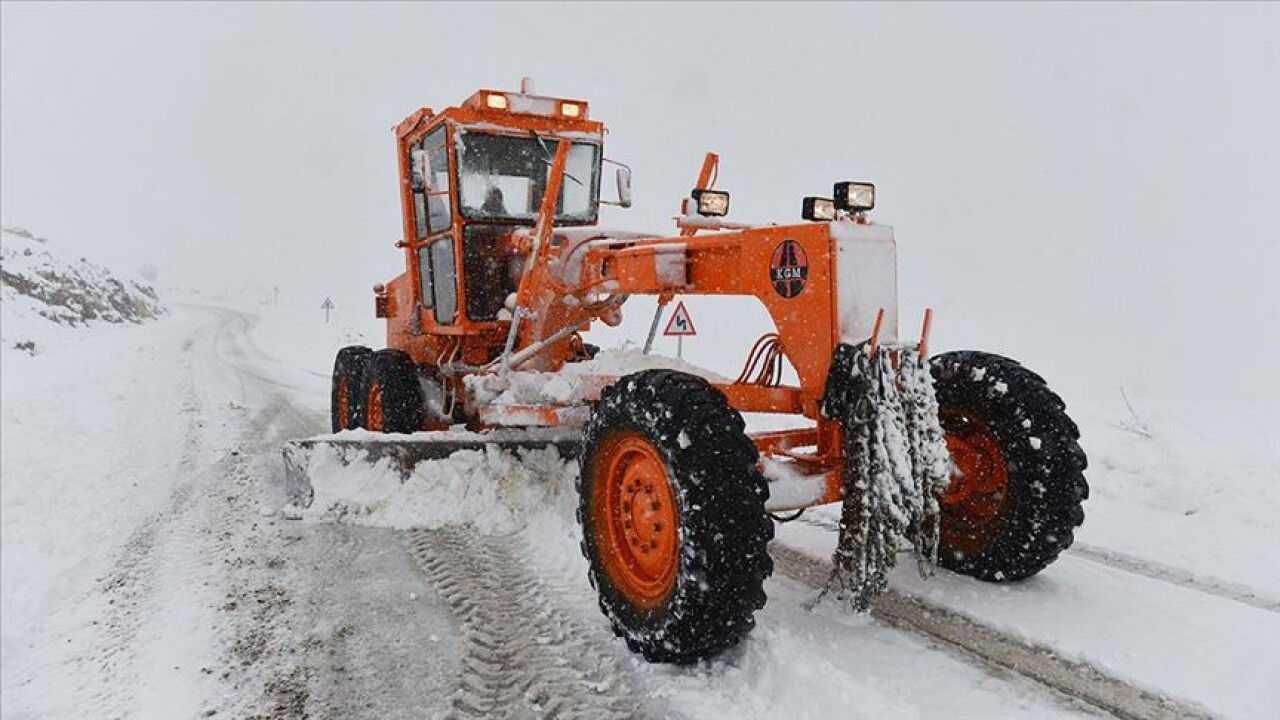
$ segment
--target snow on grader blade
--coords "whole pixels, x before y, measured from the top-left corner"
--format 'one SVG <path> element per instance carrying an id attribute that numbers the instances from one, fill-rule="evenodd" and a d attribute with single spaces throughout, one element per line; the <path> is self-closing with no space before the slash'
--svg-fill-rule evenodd
<path id="1" fill-rule="evenodd" d="M 630 206 L 630 168 L 603 159 L 604 127 L 581 100 L 536 95 L 524 84 L 520 92 L 481 90 L 455 108 L 415 111 L 394 129 L 401 182 L 403 274 L 374 288 L 374 314 L 386 320 L 387 348 L 343 347 L 334 363 L 331 411 L 333 431 L 361 429 L 386 436 L 352 433 L 292 444 L 286 451 L 295 495 L 306 496 L 305 464 L 319 451 L 389 458 L 406 468 L 423 458 L 487 442 L 550 444 L 543 433 L 570 432 L 553 443 L 579 457 L 578 516 L 592 585 L 616 634 L 650 661 L 685 663 L 710 657 L 740 641 L 752 629 L 773 564 L 766 549 L 781 513 L 839 501 L 843 512 L 828 592 L 860 610 L 884 587 L 900 546 L 913 545 L 924 573 L 934 564 L 989 581 L 1016 581 L 1041 571 L 1072 543 L 1088 490 L 1076 426 L 1042 378 L 1009 358 L 973 351 L 928 354 L 929 311 L 916 340 L 900 340 L 894 229 L 870 220 L 876 189 L 871 183 L 836 182 L 831 197 L 805 197 L 800 222 L 754 226 L 728 220 L 730 195 L 715 188 L 720 158 L 708 152 L 670 237 L 597 229 L 600 205 Z M 756 341 L 734 381 L 647 354 L 662 313 L 677 294 L 750 296 L 766 309 L 776 328 Z M 658 301 L 645 351 L 600 353 L 581 336 L 597 321 L 616 326 L 630 295 L 653 295 Z M 746 433 L 742 412 L 786 414 L 807 420 L 800 429 Z M 460 426 L 483 434 L 461 443 L 447 435 L 403 435 Z M 615 200 L 601 199 L 603 164 L 617 165 Z"/>
<path id="2" fill-rule="evenodd" d="M 286 496 L 291 505 L 301 508 L 309 508 L 315 495 L 308 471 L 313 462 L 332 461 L 345 466 L 355 463 L 374 464 L 387 461 L 404 481 L 422 461 L 443 459 L 463 450 L 482 450 L 494 446 L 510 451 L 555 448 L 563 458 L 576 458 L 581 444 L 581 433 L 571 429 L 546 428 L 527 430 L 501 429 L 486 433 L 454 432 L 450 431 L 417 433 L 413 435 L 372 435 L 365 433 L 348 433 L 287 442 L 282 449 L 285 468 Z"/>

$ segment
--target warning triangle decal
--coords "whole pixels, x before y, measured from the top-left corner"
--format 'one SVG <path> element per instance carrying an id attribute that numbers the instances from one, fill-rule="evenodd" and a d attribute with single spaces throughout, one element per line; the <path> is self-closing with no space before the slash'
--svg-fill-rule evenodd
<path id="1" fill-rule="evenodd" d="M 664 331 L 664 335 L 669 336 L 695 336 L 697 332 L 693 324 L 690 316 L 683 302 L 679 302 Z"/>

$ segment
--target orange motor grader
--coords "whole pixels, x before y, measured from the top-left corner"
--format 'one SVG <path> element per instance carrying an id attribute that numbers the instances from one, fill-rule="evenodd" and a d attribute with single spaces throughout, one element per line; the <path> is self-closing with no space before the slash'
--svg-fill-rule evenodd
<path id="1" fill-rule="evenodd" d="M 456 108 L 417 110 L 395 128 L 403 218 L 404 274 L 374 288 L 376 315 L 387 320 L 387 349 L 348 347 L 339 351 L 333 371 L 332 430 L 361 429 L 386 433 L 419 433 L 464 425 L 502 444 L 557 444 L 578 458 L 582 546 L 600 602 L 616 633 L 651 661 L 688 662 L 706 658 L 738 642 L 752 628 L 772 566 L 767 550 L 777 513 L 842 501 L 856 513 L 867 487 L 848 437 L 870 418 L 865 401 L 846 392 L 855 350 L 896 367 L 905 356 L 931 376 L 932 418 L 948 458 L 941 486 L 924 504 L 936 508 L 937 560 L 944 567 L 989 581 L 1015 581 L 1039 572 L 1070 544 L 1087 490 L 1077 428 L 1041 378 L 1010 359 L 973 351 L 927 356 L 928 313 L 918 341 L 899 341 L 893 228 L 868 220 L 876 189 L 867 183 L 838 183 L 831 198 L 805 198 L 800 223 L 749 226 L 726 221 L 729 194 L 714 189 L 719 158 L 709 153 L 670 237 L 597 229 L 600 204 L 630 205 L 630 169 L 616 164 L 616 200 L 601 200 L 604 128 L 584 101 L 541 96 L 523 91 L 480 90 Z M 675 295 L 751 296 L 765 307 L 777 330 L 757 341 L 736 381 L 718 381 L 668 368 L 618 373 L 619 362 L 601 364 L 581 335 L 597 321 L 616 326 L 622 305 L 632 294 L 657 296 L 659 315 Z M 742 413 L 792 414 L 810 420 L 804 429 L 746 433 Z M 537 378 L 562 378 L 559 394 L 505 392 Z M 428 433 L 402 438 L 402 447 L 430 444 Z M 782 383 L 785 359 L 799 382 Z"/>

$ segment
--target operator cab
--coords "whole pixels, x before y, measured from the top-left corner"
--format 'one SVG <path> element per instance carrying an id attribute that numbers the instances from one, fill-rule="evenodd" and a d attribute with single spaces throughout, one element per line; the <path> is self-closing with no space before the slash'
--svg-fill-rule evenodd
<path id="1" fill-rule="evenodd" d="M 517 290 L 526 254 L 515 234 L 536 224 L 559 142 L 570 143 L 554 219 L 556 227 L 594 225 L 598 217 L 604 124 L 588 119 L 586 102 L 482 89 L 458 107 L 435 114 L 424 108 L 396 127 L 401 156 L 405 235 L 415 311 L 407 332 L 482 332 L 504 318 L 503 306 L 509 294 Z"/>

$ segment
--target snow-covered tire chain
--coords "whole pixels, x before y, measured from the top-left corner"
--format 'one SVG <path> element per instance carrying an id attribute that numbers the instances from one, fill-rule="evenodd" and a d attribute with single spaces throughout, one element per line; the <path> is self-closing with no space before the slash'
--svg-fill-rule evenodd
<path id="1" fill-rule="evenodd" d="M 955 650 L 965 657 L 974 657 L 993 666 L 1006 669 L 1079 701 L 1126 720 L 1209 720 L 1215 716 L 1198 705 L 1169 698 L 1136 686 L 1092 664 L 1065 659 L 1051 648 L 1023 640 L 980 623 L 948 608 L 890 589 L 872 602 L 871 615 L 878 620 L 940 642 L 942 648 Z M 775 543 L 770 549 L 780 573 L 818 589 L 824 588 L 831 572 L 831 562 L 810 557 L 794 549 Z"/>
<path id="2" fill-rule="evenodd" d="M 375 382 L 380 387 L 382 411 L 382 432 L 393 433 L 410 433 L 424 429 L 424 410 L 417 368 L 408 355 L 402 351 L 393 349 L 382 349 L 372 353 L 365 367 L 363 388 L 365 421 L 362 426 L 368 426 L 368 396 Z"/>
<path id="3" fill-rule="evenodd" d="M 344 429 L 362 427 L 364 395 L 362 390 L 365 368 L 373 351 L 368 348 L 361 346 L 350 346 L 340 349 L 336 356 L 332 375 L 330 417 L 332 431 L 336 433 Z M 340 412 L 340 400 L 343 382 L 345 386 L 347 402 L 345 417 Z"/>
<path id="4" fill-rule="evenodd" d="M 1065 412 L 1065 405 L 1040 376 L 1007 357 L 973 351 L 955 351 L 936 356 L 930 359 L 945 431 L 948 408 L 976 415 L 995 435 L 1008 470 L 1008 493 L 993 533 L 975 553 L 967 554 L 946 548 L 946 505 L 943 509 L 943 543 L 939 549 L 939 565 L 986 581 L 1015 581 L 1032 576 L 1054 561 L 1074 541 L 1073 530 L 1084 521 L 1082 504 L 1090 491 L 1083 474 L 1087 464 L 1076 425 Z"/>
<path id="5" fill-rule="evenodd" d="M 745 434 L 742 416 L 729 405 L 724 395 L 702 378 L 674 371 L 652 370 L 626 376 L 605 390 L 583 434 L 583 452 L 580 461 L 578 521 L 583 530 L 582 552 L 589 562 L 589 580 L 599 594 L 599 604 L 615 632 L 630 648 L 652 662 L 690 663 L 711 657 L 741 641 L 754 627 L 754 612 L 766 604 L 763 582 L 773 573 L 767 548 L 775 530 L 763 507 L 769 490 L 758 467 L 759 453 Z M 668 599 L 649 611 L 636 608 L 613 586 L 603 565 L 590 510 L 595 489 L 594 462 L 604 440 L 618 430 L 634 430 L 644 434 L 664 458 L 678 510 L 679 560 L 674 589 Z"/>
<path id="6" fill-rule="evenodd" d="M 639 701 L 622 678 L 626 671 L 590 643 L 582 625 L 554 605 L 538 581 L 524 575 L 510 542 L 457 528 L 418 530 L 410 532 L 410 548 L 462 625 L 465 648 L 458 689 L 452 701 L 454 718 L 528 717 L 601 719 L 637 717 Z"/>

